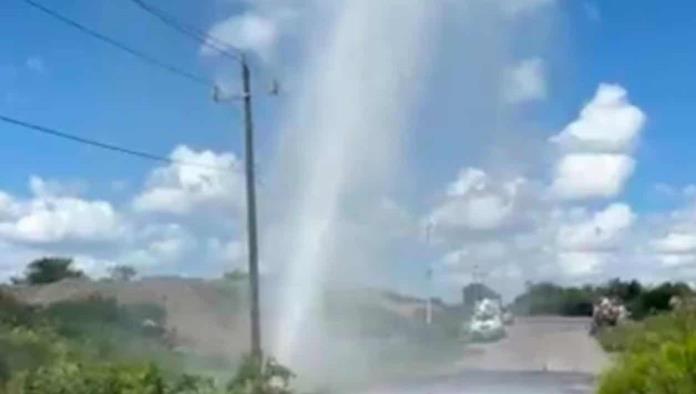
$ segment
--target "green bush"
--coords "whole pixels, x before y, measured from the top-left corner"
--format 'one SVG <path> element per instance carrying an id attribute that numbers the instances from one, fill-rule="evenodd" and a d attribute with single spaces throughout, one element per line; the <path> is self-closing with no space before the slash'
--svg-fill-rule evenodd
<path id="1" fill-rule="evenodd" d="M 84 363 L 65 361 L 18 374 L 6 387 L 6 394 L 185 394 L 220 394 L 224 393 L 217 388 L 214 381 L 209 378 L 190 375 L 183 375 L 175 379 L 167 379 L 158 367 L 153 364 L 134 364 Z"/>
<path id="2" fill-rule="evenodd" d="M 30 370 L 53 363 L 68 356 L 69 352 L 68 346 L 58 335 L 48 328 L 43 328 L 35 330 L 23 327 L 6 327 L 0 327 L 0 383 L 7 381 L 11 376 L 22 371 Z"/>
<path id="3" fill-rule="evenodd" d="M 139 335 L 143 333 L 143 322 L 149 319 L 159 325 L 164 323 L 165 313 L 163 309 L 156 305 L 119 305 L 115 299 L 95 296 L 85 299 L 64 301 L 52 304 L 44 309 L 43 314 L 54 322 L 61 333 L 69 337 L 78 337 L 89 334 L 95 329 L 100 330 L 105 326 Z"/>
<path id="4" fill-rule="evenodd" d="M 36 308 L 27 305 L 20 302 L 14 297 L 6 292 L 0 291 L 0 324 L 11 327 L 20 326 L 30 326 L 36 324 L 38 319 L 37 320 Z"/>
<path id="5" fill-rule="evenodd" d="M 246 356 L 239 368 L 235 376 L 227 386 L 227 394 L 292 394 L 293 392 L 290 387 L 290 381 L 294 378 L 294 374 L 287 368 L 279 364 L 273 358 L 261 359 L 251 356 Z"/>
<path id="6" fill-rule="evenodd" d="M 653 349 L 666 342 L 681 341 L 691 332 L 696 332 L 696 311 L 688 310 L 680 310 L 673 312 L 652 316 L 640 322 L 630 321 L 615 327 L 608 327 L 602 330 L 597 338 L 605 350 L 612 352 L 622 352 L 627 351 L 638 352 Z"/>
<path id="7" fill-rule="evenodd" d="M 82 345 L 85 350 L 100 358 L 129 353 L 131 350 L 137 353 L 144 354 L 158 348 L 164 349 L 166 345 L 166 333 L 164 329 L 165 313 L 161 307 L 154 305 L 120 305 L 113 299 L 98 297 L 92 297 L 87 299 L 66 301 L 53 304 L 45 308 L 42 313 L 61 335 Z"/>
<path id="8" fill-rule="evenodd" d="M 52 283 L 71 278 L 85 278 L 84 273 L 77 269 L 73 268 L 73 259 L 69 258 L 55 257 L 45 257 L 31 262 L 26 268 L 25 277 L 12 280 L 17 284 L 24 284 L 35 285 Z"/>
<path id="9" fill-rule="evenodd" d="M 290 383 L 293 373 L 271 359 L 246 358 L 226 388 L 221 388 L 210 378 L 180 373 L 180 367 L 175 358 L 160 358 L 160 353 L 174 357 L 165 347 L 160 332 L 152 332 L 144 322 L 149 320 L 158 326 L 163 324 L 166 317 L 162 309 L 153 305 L 119 306 L 115 300 L 98 297 L 57 303 L 44 308 L 27 306 L 0 292 L 0 393 L 11 394 L 231 394 L 291 394 Z"/>
<path id="10" fill-rule="evenodd" d="M 670 393 L 679 394 L 696 393 L 696 331 L 696 314 L 691 311 L 678 311 L 673 313 L 652 317 L 641 323 L 617 328 L 603 339 L 599 336 L 605 348 L 623 351 L 616 365 L 603 376 L 600 383 L 599 394 L 650 393 Z"/>
<path id="11" fill-rule="evenodd" d="M 289 384 L 293 374 L 286 368 L 269 359 L 259 360 L 248 356 L 238 370 L 235 377 L 224 390 L 217 387 L 214 381 L 210 378 L 192 375 L 184 375 L 171 379 L 166 378 L 159 368 L 152 364 L 137 364 L 83 363 L 65 360 L 16 374 L 4 392 L 8 394 L 293 394 Z"/>
<path id="12" fill-rule="evenodd" d="M 8 386 L 8 394 L 63 394 L 67 393 L 78 394 L 165 394 L 165 384 L 158 370 L 153 366 L 119 366 L 96 364 L 84 364 L 69 362 L 62 362 L 20 374 Z"/>
<path id="13" fill-rule="evenodd" d="M 696 334 L 692 334 L 678 342 L 666 342 L 651 351 L 637 352 L 630 352 L 621 359 L 618 365 L 604 375 L 601 380 L 599 394 L 653 393 L 658 394 L 689 394 L 696 393 L 696 346 Z"/>

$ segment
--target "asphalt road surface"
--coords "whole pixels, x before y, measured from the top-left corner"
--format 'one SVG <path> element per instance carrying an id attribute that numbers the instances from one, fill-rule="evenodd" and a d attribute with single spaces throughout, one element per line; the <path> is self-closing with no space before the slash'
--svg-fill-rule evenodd
<path id="1" fill-rule="evenodd" d="M 602 371 L 608 364 L 608 358 L 594 339 L 588 335 L 590 319 L 582 318 L 537 317 L 533 318 L 519 318 L 513 326 L 509 327 L 507 338 L 492 344 L 472 345 L 455 368 L 460 369 L 497 370 L 514 371 L 542 371 L 596 374 Z"/>
<path id="2" fill-rule="evenodd" d="M 371 389 L 368 394 L 446 394 L 461 393 L 480 394 L 588 394 L 594 392 L 596 375 L 609 365 L 608 357 L 588 334 L 589 319 L 547 317 L 518 319 L 509 329 L 507 338 L 495 343 L 470 345 L 459 360 L 439 377 L 385 385 Z"/>

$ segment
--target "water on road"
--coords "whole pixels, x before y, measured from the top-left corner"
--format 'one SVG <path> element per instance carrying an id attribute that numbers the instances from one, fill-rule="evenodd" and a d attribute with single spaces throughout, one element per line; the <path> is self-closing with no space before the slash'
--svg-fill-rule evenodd
<path id="1" fill-rule="evenodd" d="M 597 375 L 609 365 L 609 359 L 593 338 L 588 335 L 589 319 L 549 317 L 519 318 L 515 325 L 510 327 L 506 338 L 496 343 L 471 345 L 467 347 L 458 361 L 444 368 L 440 376 L 394 382 L 374 387 L 366 393 L 373 394 L 449 394 L 459 393 L 514 394 L 588 394 L 593 392 Z"/>

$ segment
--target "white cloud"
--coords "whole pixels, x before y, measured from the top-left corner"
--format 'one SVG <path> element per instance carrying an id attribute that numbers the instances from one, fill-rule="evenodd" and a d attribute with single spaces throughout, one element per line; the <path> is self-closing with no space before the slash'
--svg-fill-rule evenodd
<path id="1" fill-rule="evenodd" d="M 230 46 L 244 50 L 250 50 L 267 60 L 271 54 L 278 38 L 278 29 L 275 21 L 264 16 L 251 12 L 244 13 L 246 14 L 234 16 L 216 24 L 209 30 L 208 35 L 214 38 L 206 41 L 208 45 L 204 45 L 200 48 L 203 55 L 213 55 L 218 53 L 212 49 L 211 50 L 210 45 L 219 47 L 221 41 Z"/>
<path id="2" fill-rule="evenodd" d="M 462 266 L 480 265 L 485 272 L 511 272 L 520 280 L 576 281 L 610 273 L 636 251 L 639 230 L 637 216 L 628 204 L 612 203 L 603 209 L 594 211 L 582 206 L 566 208 L 564 200 L 581 200 L 617 197 L 622 191 L 637 165 L 630 153 L 637 142 L 645 122 L 645 115 L 629 103 L 624 89 L 613 85 L 601 85 L 596 96 L 582 112 L 579 118 L 552 140 L 563 147 L 546 194 L 534 186 L 540 183 L 528 178 L 496 179 L 481 169 L 468 168 L 461 171 L 457 179 L 448 185 L 444 200 L 428 215 L 428 220 L 435 220 L 438 233 L 449 231 L 439 244 L 454 249 L 439 261 L 446 271 L 457 274 Z M 506 246 L 498 250 L 499 254 L 484 254 L 481 248 L 492 239 Z M 512 286 L 513 282 L 498 278 L 499 286 Z M 568 142 L 573 135 L 573 145 Z"/>
<path id="3" fill-rule="evenodd" d="M 60 198 L 58 199 L 45 199 L 34 201 L 28 209 L 27 213 L 13 222 L 6 222 L 0 223 L 0 235 L 16 240 L 30 242 L 45 243 L 69 240 L 80 241 L 96 241 L 109 239 L 118 235 L 119 231 L 117 215 L 110 204 L 104 201 L 88 201 L 72 198 Z"/>
<path id="4" fill-rule="evenodd" d="M 447 187 L 447 195 L 445 201 L 434 209 L 429 220 L 435 223 L 437 228 L 461 228 L 473 230 L 494 230 L 512 222 L 516 201 L 522 187 L 525 183 L 524 179 L 515 179 L 507 181 L 495 182 L 485 172 L 475 168 L 467 168 L 460 171 L 458 178 Z"/>
<path id="5" fill-rule="evenodd" d="M 491 241 L 467 242 L 465 246 L 447 253 L 442 260 L 442 265 L 451 270 L 463 270 L 461 269 L 471 270 L 474 265 L 483 261 L 494 262 L 504 260 L 509 252 L 508 246 L 503 242 L 495 240 L 489 240 Z"/>
<path id="6" fill-rule="evenodd" d="M 606 262 L 607 254 L 588 252 L 563 252 L 558 254 L 559 264 L 565 274 L 571 277 L 581 277 L 596 274 Z"/>
<path id="7" fill-rule="evenodd" d="M 149 251 L 160 259 L 160 262 L 175 261 L 179 260 L 188 252 L 194 249 L 195 245 L 195 240 L 189 236 L 170 236 L 170 237 L 154 241 L 148 245 Z"/>
<path id="8" fill-rule="evenodd" d="M 628 205 L 621 203 L 614 203 L 602 210 L 594 213 L 590 216 L 585 209 L 566 211 L 565 217 L 561 217 L 553 226 L 557 228 L 555 240 L 550 242 L 556 258 L 558 267 L 562 273 L 571 279 L 585 277 L 600 273 L 625 250 L 627 240 L 630 239 L 631 231 L 636 221 L 636 215 Z"/>
<path id="9" fill-rule="evenodd" d="M 551 141 L 568 150 L 587 152 L 628 152 L 634 147 L 646 121 L 646 116 L 640 109 L 629 102 L 627 91 L 619 85 L 607 84 L 601 84 L 598 89 L 594 98 L 583 108 L 578 119 L 571 123 L 559 134 L 552 137 Z"/>
<path id="10" fill-rule="evenodd" d="M 696 233 L 680 233 L 672 232 L 661 238 L 657 239 L 652 242 L 653 249 L 658 252 L 668 254 L 675 254 L 696 253 Z"/>
<path id="11" fill-rule="evenodd" d="M 206 241 L 206 252 L 209 260 L 218 262 L 222 267 L 223 265 L 225 271 L 231 271 L 235 269 L 239 269 L 246 272 L 248 268 L 247 261 L 248 257 L 246 243 L 236 239 L 226 241 L 219 238 L 211 238 Z"/>
<path id="12" fill-rule="evenodd" d="M 144 191 L 134 198 L 133 204 L 135 209 L 142 212 L 157 212 L 181 215 L 199 212 L 223 212 L 227 209 L 238 210 L 242 209 L 244 204 L 242 164 L 232 153 L 217 154 L 210 151 L 197 152 L 185 146 L 178 146 L 170 156 L 175 161 L 200 164 L 197 166 L 172 164 L 155 170 L 151 173 Z"/>
<path id="13" fill-rule="evenodd" d="M 493 195 L 486 195 L 465 199 L 461 199 L 449 202 L 438 210 L 434 216 L 437 223 L 443 225 L 460 226 L 478 230 L 494 229 L 503 225 L 506 219 L 510 214 L 513 206 L 502 198 L 504 197 Z"/>
<path id="14" fill-rule="evenodd" d="M 229 225 L 220 226 L 220 221 L 211 222 L 210 216 L 191 215 L 185 218 L 174 215 L 142 215 L 140 211 L 126 209 L 121 211 L 108 201 L 84 198 L 79 194 L 83 184 L 79 182 L 60 182 L 32 176 L 28 183 L 32 195 L 28 199 L 0 191 L 0 252 L 13 263 L 0 266 L 0 280 L 21 273 L 28 262 L 39 257 L 50 255 L 73 257 L 77 266 L 93 276 L 103 276 L 108 266 L 115 264 L 131 264 L 145 274 L 176 273 L 191 275 L 220 275 L 229 258 L 242 252 L 234 252 L 236 239 L 229 240 Z M 182 148 L 173 154 L 173 158 L 201 164 L 227 166 L 229 170 L 223 171 L 195 167 L 183 169 L 174 165 L 154 170 L 149 183 L 139 198 L 149 203 L 157 201 L 152 195 L 169 197 L 159 201 L 169 206 L 162 210 L 157 204 L 140 206 L 160 212 L 214 213 L 227 215 L 237 200 L 230 198 L 229 178 L 234 178 L 234 155 L 215 155 L 209 152 L 198 153 Z M 226 245 L 215 254 L 206 240 L 224 235 Z M 226 174 L 229 180 L 212 179 L 206 176 L 208 170 Z"/>
<path id="15" fill-rule="evenodd" d="M 632 210 L 628 205 L 621 203 L 614 203 L 602 211 L 596 213 L 590 218 L 574 223 L 564 223 L 560 225 L 557 235 L 557 244 L 560 249 L 564 251 L 604 251 L 614 249 L 618 247 L 622 238 L 634 223 L 635 219 L 635 215 Z"/>
<path id="16" fill-rule="evenodd" d="M 1 191 L 0 192 L 0 220 L 5 220 L 6 218 L 10 218 L 15 216 L 18 214 L 19 208 L 14 198 L 10 195 Z"/>
<path id="17" fill-rule="evenodd" d="M 63 197 L 52 194 L 51 188 L 59 189 L 58 184 L 46 182 L 37 177 L 32 177 L 30 184 L 34 195 L 33 199 L 24 201 L 16 199 L 4 193 L 0 194 L 0 214 L 0 218 L 5 217 L 0 222 L 0 237 L 18 242 L 37 243 L 53 243 L 65 241 L 87 242 L 104 241 L 118 237 L 122 234 L 123 228 L 119 216 L 109 202 L 84 200 L 77 197 Z"/>
<path id="18" fill-rule="evenodd" d="M 596 198 L 607 198 L 616 196 L 622 191 L 625 183 L 633 173 L 635 166 L 635 160 L 628 155 L 612 154 L 577 153 L 563 156 L 557 164 L 551 190 L 554 196 L 562 199 L 573 200 Z"/>
<path id="19" fill-rule="evenodd" d="M 481 192 L 486 188 L 488 181 L 488 175 L 483 171 L 476 168 L 467 168 L 460 171 L 458 175 L 458 178 L 447 187 L 447 194 L 453 197 L 464 196 L 472 192 Z"/>
<path id="20" fill-rule="evenodd" d="M 545 99 L 547 95 L 547 86 L 543 60 L 539 58 L 530 58 L 522 61 L 518 64 L 506 70 L 506 74 L 503 83 L 504 98 L 511 103 L 520 103 L 538 100 Z"/>
<path id="21" fill-rule="evenodd" d="M 87 188 L 85 182 L 75 181 L 64 181 L 46 180 L 37 176 L 31 176 L 29 182 L 29 188 L 34 195 L 40 197 L 61 196 L 65 197 L 72 196 L 77 196 L 85 192 Z"/>
<path id="22" fill-rule="evenodd" d="M 696 266 L 696 203 L 686 191 L 691 188 L 687 186 L 681 190 L 675 187 L 670 187 L 671 191 L 685 197 L 686 206 L 680 207 L 670 211 L 653 214 L 650 221 L 645 224 L 645 238 L 647 247 L 641 248 L 641 252 L 664 268 L 669 269 L 680 269 Z"/>
<path id="23" fill-rule="evenodd" d="M 657 254 L 656 257 L 659 263 L 664 267 L 670 268 L 674 268 L 692 265 L 696 262 L 696 254 L 664 253 L 662 254 Z"/>
<path id="24" fill-rule="evenodd" d="M 448 271 L 454 271 L 460 269 L 462 263 L 470 254 L 469 250 L 465 248 L 461 248 L 447 253 L 442 258 L 440 264 Z"/>

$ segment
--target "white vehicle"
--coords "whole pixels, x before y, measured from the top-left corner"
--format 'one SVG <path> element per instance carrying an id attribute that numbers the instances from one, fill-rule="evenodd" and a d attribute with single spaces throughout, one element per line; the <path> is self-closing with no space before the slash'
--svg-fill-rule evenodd
<path id="1" fill-rule="evenodd" d="M 502 320 L 505 325 L 509 326 L 514 324 L 515 318 L 512 312 L 508 311 L 504 311 L 502 315 Z"/>
<path id="2" fill-rule="evenodd" d="M 506 334 L 505 326 L 503 320 L 502 309 L 499 302 L 491 299 L 483 299 L 476 304 L 473 315 L 468 327 L 468 332 L 473 340 L 491 341 L 503 338 Z"/>

